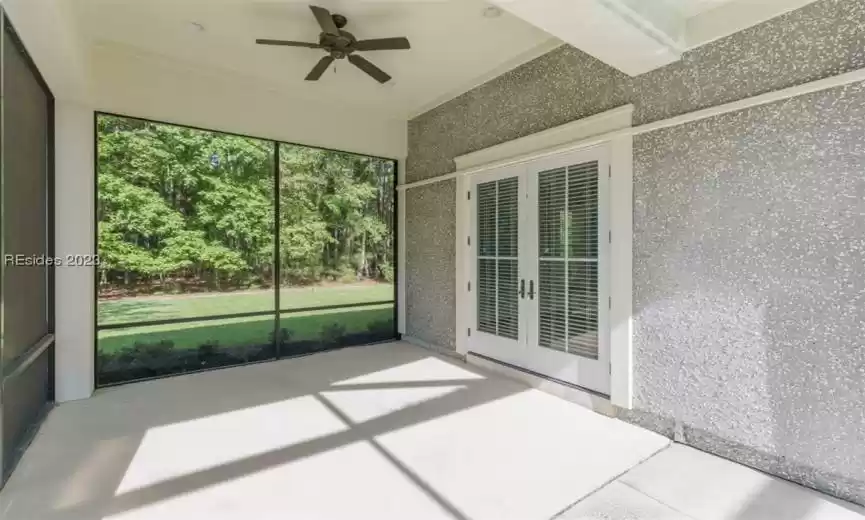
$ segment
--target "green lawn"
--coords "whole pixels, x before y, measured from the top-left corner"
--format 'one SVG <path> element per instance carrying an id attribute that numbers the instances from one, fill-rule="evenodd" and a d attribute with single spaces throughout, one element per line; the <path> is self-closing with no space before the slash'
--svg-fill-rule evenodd
<path id="1" fill-rule="evenodd" d="M 98 323 L 102 325 L 106 324 L 207 316 L 272 310 L 274 306 L 274 290 L 258 290 L 232 293 L 213 293 L 185 295 L 129 297 L 115 300 L 100 301 L 98 307 Z M 280 293 L 281 310 L 288 310 L 309 307 L 361 303 L 393 300 L 395 287 L 391 284 L 357 284 L 315 287 L 291 288 L 282 289 Z"/>
<path id="2" fill-rule="evenodd" d="M 135 343 L 156 343 L 162 341 L 171 341 L 176 349 L 196 348 L 202 344 L 216 342 L 219 346 L 228 347 L 250 345 L 259 345 L 267 342 L 274 329 L 272 316 L 264 316 L 249 318 L 237 318 L 224 320 L 106 330 L 98 332 L 98 347 L 100 352 L 109 353 L 131 346 Z M 393 305 L 380 305 L 355 309 L 347 309 L 283 315 L 280 320 L 280 327 L 289 330 L 291 341 L 313 340 L 319 338 L 324 327 L 333 324 L 338 324 L 345 328 L 346 333 L 366 332 L 369 324 L 376 322 L 393 320 Z"/>
<path id="3" fill-rule="evenodd" d="M 273 315 L 104 330 L 98 332 L 98 350 L 104 353 L 114 352 L 137 343 L 157 343 L 161 341 L 171 341 L 176 349 L 196 348 L 202 344 L 215 342 L 224 347 L 258 345 L 268 342 L 273 329 Z M 157 297 L 139 297 L 99 302 L 99 324 L 206 316 L 273 309 L 273 291 L 252 291 L 251 292 Z M 366 307 L 283 314 L 280 319 L 280 327 L 289 330 L 291 341 L 315 340 L 321 337 L 322 329 L 334 323 L 344 327 L 346 334 L 366 332 L 371 323 L 393 321 L 393 304 Z M 281 290 L 281 308 L 286 310 L 308 307 L 393 300 L 393 284 L 376 284 L 285 289 Z"/>

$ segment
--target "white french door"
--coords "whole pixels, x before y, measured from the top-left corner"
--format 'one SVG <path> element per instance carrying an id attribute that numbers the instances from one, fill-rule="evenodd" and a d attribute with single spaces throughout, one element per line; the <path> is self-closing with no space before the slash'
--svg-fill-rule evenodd
<path id="1" fill-rule="evenodd" d="M 523 359 L 527 338 L 526 303 L 520 292 L 521 280 L 525 280 L 526 270 L 522 239 L 526 235 L 525 200 L 527 189 L 523 165 L 500 169 L 473 177 L 471 187 L 472 216 L 470 246 L 471 255 L 470 270 L 470 292 L 474 295 L 473 316 L 469 347 L 474 351 L 510 363 L 518 363 Z"/>
<path id="2" fill-rule="evenodd" d="M 610 395 L 610 362 L 608 310 L 609 287 L 608 156 L 605 148 L 595 148 L 490 171 L 472 178 L 472 215 L 470 247 L 471 299 L 474 303 L 473 325 L 469 338 L 469 350 L 559 380 Z"/>

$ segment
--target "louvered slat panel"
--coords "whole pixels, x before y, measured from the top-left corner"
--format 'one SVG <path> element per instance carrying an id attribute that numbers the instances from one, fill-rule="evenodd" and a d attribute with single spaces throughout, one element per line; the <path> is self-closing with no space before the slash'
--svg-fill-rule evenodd
<path id="1" fill-rule="evenodd" d="M 504 337 L 517 340 L 519 330 L 518 293 L 518 264 L 519 190 L 519 179 L 514 177 L 498 181 L 497 213 L 498 261 L 498 281 L 497 310 L 498 335 Z"/>
<path id="2" fill-rule="evenodd" d="M 574 262 L 568 262 L 568 352 L 594 359 L 598 359 L 598 267 L 596 263 Z"/>
<path id="3" fill-rule="evenodd" d="M 478 228 L 478 247 L 477 330 L 515 340 L 519 338 L 519 305 L 517 292 L 519 271 L 518 257 L 519 253 L 519 178 L 513 177 L 479 184 L 477 202 Z"/>
<path id="4" fill-rule="evenodd" d="M 498 241 L 497 256 L 504 257 L 516 258 L 518 254 L 518 227 L 519 223 L 518 196 L 519 182 L 518 178 L 510 178 L 498 181 L 497 208 L 497 235 Z"/>
<path id="5" fill-rule="evenodd" d="M 478 266 L 477 299 L 477 330 L 492 334 L 496 334 L 496 294 L 497 290 L 496 275 L 497 268 L 495 259 L 478 259 Z"/>
<path id="6" fill-rule="evenodd" d="M 539 317 L 538 330 L 540 346 L 557 350 L 566 351 L 566 286 L 563 282 L 565 275 L 565 262 L 558 260 L 541 260 L 539 264 L 539 276 L 538 285 Z"/>
<path id="7" fill-rule="evenodd" d="M 481 257 L 490 257 L 496 255 L 496 199 L 497 189 L 496 182 L 489 182 L 478 185 L 477 217 L 478 225 L 478 255 Z"/>
<path id="8" fill-rule="evenodd" d="M 497 335 L 516 340 L 519 332 L 519 317 L 517 288 L 518 284 L 518 261 L 514 259 L 498 259 L 498 315 L 497 320 L 498 326 Z"/>
<path id="9" fill-rule="evenodd" d="M 478 247 L 477 300 L 477 330 L 493 334 L 496 334 L 496 317 L 497 269 L 495 257 L 496 251 L 496 202 L 497 187 L 495 181 L 478 185 L 477 210 L 477 221 L 478 225 L 477 236 Z"/>
<path id="10" fill-rule="evenodd" d="M 540 346 L 594 359 L 598 359 L 598 163 L 592 162 L 539 173 L 538 181 L 539 251 L 539 340 Z"/>
<path id="11" fill-rule="evenodd" d="M 544 172 L 540 174 L 538 181 L 539 243 L 539 258 L 563 258 L 565 253 L 565 228 L 566 190 L 567 180 L 565 167 L 560 169 Z"/>
<path id="12" fill-rule="evenodd" d="M 568 254 L 568 258 L 587 259 L 598 259 L 598 163 L 588 163 L 582 165 L 568 167 L 568 174 Z"/>

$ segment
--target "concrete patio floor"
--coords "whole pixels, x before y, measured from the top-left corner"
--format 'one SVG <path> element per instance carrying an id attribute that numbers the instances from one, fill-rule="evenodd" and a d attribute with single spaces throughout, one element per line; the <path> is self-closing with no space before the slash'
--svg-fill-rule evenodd
<path id="1" fill-rule="evenodd" d="M 811 491 L 715 457 L 680 446 L 654 433 L 602 416 L 558 398 L 404 343 L 392 343 L 105 389 L 88 400 L 61 405 L 53 411 L 0 496 L 0 517 L 5 520 L 98 519 L 150 520 L 177 519 L 441 519 L 542 520 L 551 518 L 645 520 L 841 520 L 865 518 L 864 512 Z"/>

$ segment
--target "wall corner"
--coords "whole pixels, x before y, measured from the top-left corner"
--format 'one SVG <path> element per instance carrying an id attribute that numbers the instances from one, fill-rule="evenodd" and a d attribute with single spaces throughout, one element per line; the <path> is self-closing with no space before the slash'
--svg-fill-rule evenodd
<path id="1" fill-rule="evenodd" d="M 93 394 L 95 382 L 95 268 L 91 266 L 74 266 L 65 261 L 68 255 L 95 255 L 95 149 L 94 134 L 95 116 L 92 108 L 69 101 L 57 100 L 55 107 L 55 194 L 55 255 L 63 261 L 56 269 L 55 324 L 55 377 L 56 401 L 62 402 L 86 398 Z"/>

